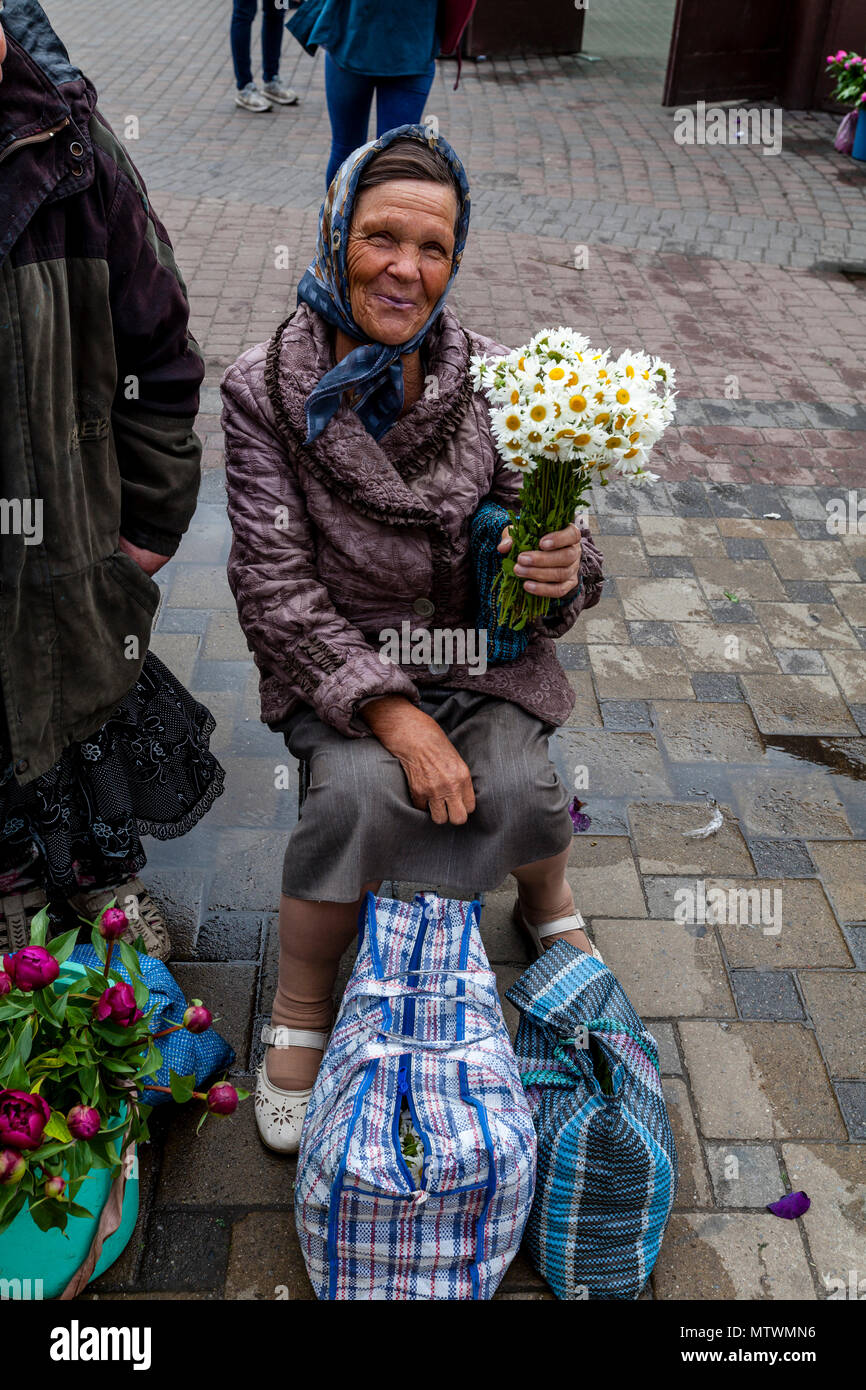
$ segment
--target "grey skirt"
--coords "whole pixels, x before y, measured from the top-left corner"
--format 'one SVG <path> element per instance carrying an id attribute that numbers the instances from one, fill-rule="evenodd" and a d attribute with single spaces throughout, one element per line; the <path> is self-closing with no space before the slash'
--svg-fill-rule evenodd
<path id="1" fill-rule="evenodd" d="M 428 813 L 413 807 L 401 763 L 373 736 L 350 740 L 322 721 L 306 706 L 279 726 L 292 755 L 310 764 L 310 785 L 285 853 L 282 892 L 304 900 L 348 902 L 358 899 L 366 882 L 399 880 L 464 899 L 498 887 L 513 869 L 560 853 L 571 843 L 573 828 L 568 809 L 569 796 L 548 755 L 548 739 L 555 729 L 507 700 L 463 690 L 426 686 L 421 692 L 421 709 L 439 723 L 471 771 L 477 807 L 463 826 L 435 824 Z"/>

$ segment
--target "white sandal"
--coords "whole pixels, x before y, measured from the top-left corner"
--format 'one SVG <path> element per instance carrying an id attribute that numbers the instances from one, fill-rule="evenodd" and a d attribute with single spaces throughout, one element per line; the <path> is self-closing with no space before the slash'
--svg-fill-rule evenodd
<path id="1" fill-rule="evenodd" d="M 569 931 L 582 930 L 589 938 L 585 922 L 580 913 L 578 912 L 535 926 L 527 920 L 518 899 L 514 909 L 514 921 L 530 937 L 539 957 L 543 954 L 544 948 L 541 942 L 546 939 Z M 595 945 L 590 940 L 591 954 L 595 959 L 604 964 L 603 958 Z"/>
<path id="2" fill-rule="evenodd" d="M 273 1085 L 267 1076 L 265 1056 L 258 1069 L 255 1097 L 255 1115 L 258 1131 L 263 1143 L 272 1151 L 282 1154 L 293 1154 L 298 1152 L 306 1113 L 313 1088 L 296 1091 L 282 1089 Z M 261 1040 L 267 1045 L 281 1048 L 302 1047 L 325 1050 L 330 1035 L 326 1032 L 302 1030 L 265 1024 L 261 1031 Z"/>

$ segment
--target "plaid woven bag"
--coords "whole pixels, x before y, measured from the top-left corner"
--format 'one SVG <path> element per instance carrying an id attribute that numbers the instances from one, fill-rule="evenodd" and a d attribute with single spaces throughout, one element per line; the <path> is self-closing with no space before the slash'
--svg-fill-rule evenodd
<path id="1" fill-rule="evenodd" d="M 637 1299 L 656 1260 L 677 1187 L 677 1156 L 661 1086 L 656 1045 L 610 969 L 565 941 L 556 942 L 506 993 L 522 1014 L 515 1043 L 518 1061 L 538 1134 L 538 1179 L 526 1237 L 531 1259 L 560 1299 Z"/>
<path id="2" fill-rule="evenodd" d="M 320 1300 L 485 1300 L 491 1298 L 519 1246 L 531 1203 L 535 1174 L 536 1135 L 478 928 L 480 905 L 419 893 L 411 904 L 368 894 L 361 912 L 358 955 L 312 1095 L 303 1130 L 296 1185 L 296 1223 L 309 1276 Z M 400 1141 L 408 1118 L 420 1140 L 424 1161 L 411 1172 Z"/>

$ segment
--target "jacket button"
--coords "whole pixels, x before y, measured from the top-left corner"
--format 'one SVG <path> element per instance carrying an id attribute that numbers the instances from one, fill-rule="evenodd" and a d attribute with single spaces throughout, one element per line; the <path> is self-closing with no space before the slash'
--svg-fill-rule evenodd
<path id="1" fill-rule="evenodd" d="M 26 773 L 29 767 L 29 760 L 26 758 L 20 758 L 15 764 L 14 771 L 18 774 Z"/>
<path id="2" fill-rule="evenodd" d="M 435 606 L 430 599 L 423 597 L 419 597 L 413 603 L 413 610 L 419 616 L 427 618 L 432 616 L 435 611 Z"/>
<path id="3" fill-rule="evenodd" d="M 69 147 L 72 156 L 79 157 L 84 154 L 84 148 L 80 141 L 72 141 Z"/>
<path id="4" fill-rule="evenodd" d="M 73 176 L 77 177 L 83 175 L 83 169 L 81 165 L 73 165 L 70 171 Z"/>

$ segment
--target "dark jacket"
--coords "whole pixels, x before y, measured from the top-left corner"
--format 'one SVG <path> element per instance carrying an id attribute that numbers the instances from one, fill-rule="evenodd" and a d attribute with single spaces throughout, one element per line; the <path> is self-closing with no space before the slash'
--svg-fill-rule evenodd
<path id="1" fill-rule="evenodd" d="M 228 573 L 242 627 L 259 668 L 263 721 L 277 724 L 304 703 L 347 737 L 369 737 L 370 729 L 356 714 L 363 700 L 391 694 L 419 702 L 418 684 L 443 684 L 513 701 L 542 720 L 562 724 L 576 700 L 551 639 L 569 630 L 581 611 L 599 602 L 602 590 L 602 556 L 588 532 L 584 533 L 580 592 L 556 613 L 534 625 L 529 646 L 518 659 L 476 673 L 455 662 L 444 679 L 423 665 L 383 663 L 379 633 L 384 629 L 458 629 L 473 626 L 475 605 L 469 522 L 483 498 L 514 507 L 522 477 L 505 466 L 495 447 L 486 398 L 471 390 L 469 354 L 503 355 L 509 349 L 465 330 L 447 306 L 426 337 L 427 372 L 438 381 L 438 395 L 419 400 L 377 442 L 345 402 L 317 440 L 307 448 L 304 399 L 334 362 L 330 327 L 304 303 L 273 341 L 247 350 L 225 374 L 222 384 L 228 502 L 233 538 Z"/>
<path id="2" fill-rule="evenodd" d="M 9 48 L 0 89 L 0 498 L 0 683 L 17 778 L 24 784 L 51 768 L 67 744 L 95 731 L 137 679 L 146 651 L 159 588 L 117 545 L 120 532 L 134 545 L 171 556 L 195 511 L 202 448 L 192 429 L 204 370 L 200 351 L 188 334 L 188 299 L 165 231 L 150 206 L 144 184 L 121 144 L 96 110 L 96 92 L 70 59 L 36 0 L 8 0 L 1 17 Z M 16 509 L 24 501 L 42 504 L 42 540 L 33 544 L 16 532 Z"/>

